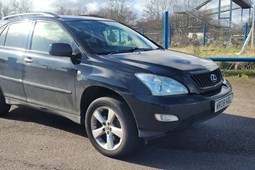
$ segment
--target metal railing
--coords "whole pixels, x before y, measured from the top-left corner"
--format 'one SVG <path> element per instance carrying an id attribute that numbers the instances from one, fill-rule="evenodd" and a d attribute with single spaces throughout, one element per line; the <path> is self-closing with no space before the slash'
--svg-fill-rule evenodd
<path id="1" fill-rule="evenodd" d="M 255 62 L 255 58 L 240 57 L 236 58 L 238 57 L 227 57 L 229 58 L 221 57 L 209 57 L 211 58 L 207 58 L 213 60 L 213 61 L 224 62 Z"/>

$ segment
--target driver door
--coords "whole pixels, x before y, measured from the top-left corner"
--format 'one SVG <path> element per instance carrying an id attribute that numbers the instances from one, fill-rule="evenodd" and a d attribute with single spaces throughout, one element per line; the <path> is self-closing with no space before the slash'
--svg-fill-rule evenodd
<path id="1" fill-rule="evenodd" d="M 24 68 L 23 69 L 23 73 L 24 87 L 28 103 L 35 104 L 47 108 L 52 108 L 52 109 L 71 113 L 74 111 L 76 102 L 75 93 L 75 83 L 77 71 L 76 67 L 71 61 L 70 57 L 63 57 L 53 56 L 49 55 L 49 45 L 52 43 L 66 43 L 70 45 L 75 48 L 75 44 L 70 36 L 65 31 L 62 27 L 55 23 L 54 22 L 38 21 L 35 25 L 33 34 L 31 42 L 31 48 L 26 54 L 23 61 Z"/>

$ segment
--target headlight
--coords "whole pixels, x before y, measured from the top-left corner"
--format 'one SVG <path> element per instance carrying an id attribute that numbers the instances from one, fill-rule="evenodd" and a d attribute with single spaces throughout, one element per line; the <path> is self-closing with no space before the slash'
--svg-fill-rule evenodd
<path id="1" fill-rule="evenodd" d="M 166 77 L 150 74 L 138 73 L 136 74 L 135 74 L 137 78 L 141 80 L 150 90 L 153 96 L 159 96 L 176 95 L 183 94 L 188 94 L 188 89 L 182 84 L 173 79 Z"/>

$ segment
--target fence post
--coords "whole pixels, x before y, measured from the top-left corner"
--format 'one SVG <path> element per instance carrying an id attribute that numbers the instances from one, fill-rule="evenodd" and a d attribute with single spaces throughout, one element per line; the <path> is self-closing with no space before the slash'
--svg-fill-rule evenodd
<path id="1" fill-rule="evenodd" d="M 248 36 L 248 23 L 245 23 L 244 28 L 244 42 L 245 42 Z"/>
<path id="2" fill-rule="evenodd" d="M 202 43 L 204 48 L 206 45 L 206 31 L 207 31 L 206 27 L 206 23 L 204 23 L 203 26 L 203 42 Z"/>
<path id="3" fill-rule="evenodd" d="M 172 39 L 172 28 L 170 24 L 169 26 L 169 47 L 171 47 Z"/>
<path id="4" fill-rule="evenodd" d="M 164 48 L 167 49 L 168 47 L 168 11 L 165 11 L 164 18 Z"/>

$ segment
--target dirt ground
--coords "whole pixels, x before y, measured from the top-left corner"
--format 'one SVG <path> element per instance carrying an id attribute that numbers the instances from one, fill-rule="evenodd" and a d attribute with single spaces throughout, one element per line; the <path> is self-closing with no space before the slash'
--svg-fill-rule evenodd
<path id="1" fill-rule="evenodd" d="M 249 78 L 229 77 L 230 78 L 225 78 L 230 81 L 233 87 L 234 95 L 235 95 L 234 98 L 233 102 L 229 108 L 228 108 L 227 112 L 229 112 L 234 115 L 240 115 L 240 113 L 242 113 L 241 116 L 245 117 L 254 118 L 255 118 L 255 78 L 249 79 Z"/>
<path id="2" fill-rule="evenodd" d="M 142 147 L 134 154 L 122 160 L 114 160 L 101 155 L 93 148 L 85 134 L 85 132 L 81 126 L 74 123 L 65 118 L 38 111 L 28 108 L 14 108 L 5 118 L 0 118 L 0 169 L 7 170 L 20 169 L 18 170 L 37 169 L 41 170 L 56 169 L 62 170 L 77 169 L 119 169 L 221 169 L 236 169 L 255 170 L 255 79 L 233 78 L 227 78 L 232 83 L 235 96 L 232 104 L 224 113 L 211 120 L 201 123 L 181 132 L 174 133 L 156 140 L 150 141 L 148 145 Z"/>

